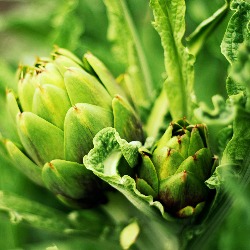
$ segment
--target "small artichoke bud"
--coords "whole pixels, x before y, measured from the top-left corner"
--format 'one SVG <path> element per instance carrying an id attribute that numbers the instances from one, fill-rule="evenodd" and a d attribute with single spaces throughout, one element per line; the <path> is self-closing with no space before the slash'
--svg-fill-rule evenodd
<path id="1" fill-rule="evenodd" d="M 7 93 L 7 103 L 12 121 L 15 125 L 14 137 L 6 141 L 6 147 L 17 168 L 33 181 L 48 188 L 63 202 L 74 207 L 91 207 L 106 200 L 99 179 L 83 165 L 83 158 L 93 147 L 93 138 L 102 128 L 113 127 L 120 133 L 121 137 L 129 141 L 143 140 L 143 134 L 140 120 L 133 108 L 133 104 L 127 103 L 130 98 L 126 97 L 115 79 L 102 62 L 89 53 L 85 55 L 83 62 L 67 50 L 57 47 L 52 53 L 51 58 L 39 58 L 33 66 L 21 66 L 18 73 L 19 79 L 17 95 L 10 89 Z"/>
<path id="2" fill-rule="evenodd" d="M 191 125 L 185 118 L 174 123 L 171 123 L 162 137 L 155 146 L 150 156 L 142 152 L 142 164 L 139 171 L 137 184 L 137 188 L 143 193 L 147 195 L 151 194 L 148 185 L 155 191 L 155 185 L 158 185 L 157 195 L 153 195 L 154 198 L 160 201 L 168 212 L 179 217 L 187 217 L 199 212 L 207 199 L 209 194 L 209 189 L 204 183 L 211 175 L 216 163 L 215 159 L 209 147 L 208 140 L 208 134 L 206 125 L 202 124 Z M 151 181 L 157 172 L 157 181 Z M 141 178 L 147 183 L 142 183 Z"/>

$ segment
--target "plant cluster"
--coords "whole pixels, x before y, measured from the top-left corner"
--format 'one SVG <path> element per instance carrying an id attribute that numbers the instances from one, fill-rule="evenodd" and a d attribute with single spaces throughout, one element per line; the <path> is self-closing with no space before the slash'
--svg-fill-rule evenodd
<path id="1" fill-rule="evenodd" d="M 243 191 L 249 183 L 250 104 L 249 100 L 250 72 L 250 3 L 246 0 L 225 0 L 225 4 L 201 24 L 186 38 L 186 2 L 182 0 L 150 0 L 150 9 L 154 19 L 153 24 L 161 39 L 164 55 L 165 75 L 160 84 L 156 85 L 153 80 L 148 62 L 125 1 L 104 0 L 110 22 L 108 34 L 113 45 L 114 53 L 120 62 L 126 66 L 123 74 L 116 78 L 112 75 L 107 66 L 89 51 L 81 59 L 66 49 L 56 46 L 48 58 L 39 57 L 32 66 L 20 65 L 17 73 L 18 85 L 6 91 L 6 118 L 10 125 L 6 130 L 2 129 L 1 150 L 7 155 L 9 162 L 43 190 L 49 190 L 62 204 L 58 205 L 61 209 L 54 208 L 32 201 L 4 191 L 0 191 L 0 210 L 9 213 L 13 221 L 24 222 L 34 227 L 69 236 L 98 239 L 97 248 L 148 249 L 199 249 L 213 228 L 218 227 L 226 212 L 232 206 L 233 196 L 232 187 L 236 185 Z M 227 100 L 216 94 L 212 99 L 213 109 L 198 101 L 194 87 L 196 60 L 207 39 L 212 36 L 218 25 L 226 20 L 228 24 L 221 45 L 221 50 L 230 65 L 226 82 Z M 84 247 L 84 243 L 70 242 L 69 246 L 80 246 Z"/>

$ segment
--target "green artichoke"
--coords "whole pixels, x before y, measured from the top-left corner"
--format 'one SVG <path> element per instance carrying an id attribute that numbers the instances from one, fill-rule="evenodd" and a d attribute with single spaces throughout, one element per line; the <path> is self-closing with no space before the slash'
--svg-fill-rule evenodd
<path id="1" fill-rule="evenodd" d="M 85 54 L 82 61 L 70 52 L 61 48 L 56 48 L 53 52 L 51 58 L 39 58 L 33 66 L 21 66 L 18 73 L 19 79 L 17 95 L 12 91 L 7 91 L 7 104 L 16 129 L 15 136 L 6 141 L 6 148 L 18 168 L 32 180 L 39 184 L 44 185 L 58 196 L 64 203 L 77 207 L 91 207 L 106 200 L 102 188 L 102 184 L 83 164 L 83 158 L 93 146 L 92 140 L 97 132 L 106 127 L 114 127 L 126 141 L 143 140 L 143 134 L 140 120 L 122 90 L 104 64 L 90 53 Z"/>
<path id="2" fill-rule="evenodd" d="M 204 183 L 211 175 L 216 165 L 216 161 L 208 145 L 208 134 L 206 125 L 202 124 L 191 125 L 185 118 L 174 123 L 171 123 L 164 134 L 153 149 L 152 153 L 142 149 L 141 151 L 142 159 L 142 163 L 139 168 L 137 180 L 136 181 L 138 190 L 145 195 L 152 195 L 154 199 L 160 201 L 168 212 L 174 216 L 183 217 L 187 217 L 200 212 L 209 196 L 209 189 Z"/>

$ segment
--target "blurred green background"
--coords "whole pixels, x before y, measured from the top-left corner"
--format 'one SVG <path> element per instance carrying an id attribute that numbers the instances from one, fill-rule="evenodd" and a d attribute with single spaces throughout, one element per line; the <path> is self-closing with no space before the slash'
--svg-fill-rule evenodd
<path id="1" fill-rule="evenodd" d="M 125 70 L 124 66 L 116 60 L 111 51 L 111 45 L 107 38 L 108 19 L 105 7 L 102 0 L 56 0 L 52 1 L 40 0 L 10 0 L 0 1 L 0 129 L 3 137 L 8 137 L 8 125 L 4 119 L 5 113 L 5 88 L 15 88 L 16 82 L 15 73 L 19 63 L 33 63 L 36 56 L 46 56 L 55 44 L 73 51 L 80 57 L 87 51 L 90 51 L 101 59 L 110 69 L 116 77 Z M 225 82 L 227 74 L 228 64 L 225 58 L 220 52 L 220 45 L 229 17 L 218 27 L 209 39 L 197 57 L 195 68 L 195 90 L 198 100 L 206 103 L 211 107 L 211 98 L 215 93 L 226 97 Z M 248 237 L 250 229 L 250 200 L 246 191 L 243 195 L 235 191 L 235 201 L 226 219 L 219 228 L 214 229 L 214 233 L 204 244 L 204 249 L 249 249 L 250 243 Z M 147 0 L 128 0 L 127 2 L 142 43 L 156 88 L 161 85 L 164 75 L 163 52 L 158 35 L 151 25 L 153 18 Z M 9 218 L 6 214 L 0 212 L 0 249 L 44 249 L 57 243 L 59 249 L 67 249 L 62 243 L 65 239 L 58 235 L 34 229 L 24 225 L 10 223 Z M 3 145 L 0 143 L 0 189 L 21 195 L 36 201 L 42 200 L 44 204 L 67 211 L 65 207 L 55 200 L 49 193 L 33 184 L 14 169 L 7 158 Z M 198 0 L 187 0 L 187 35 L 191 33 L 199 23 L 210 16 L 215 11 L 225 3 L 221 0 L 206 1 Z M 85 249 L 97 249 L 97 243 L 92 240 L 84 240 Z M 72 241 L 72 246 L 77 246 L 73 249 L 83 249 L 81 240 L 75 239 L 66 239 Z"/>

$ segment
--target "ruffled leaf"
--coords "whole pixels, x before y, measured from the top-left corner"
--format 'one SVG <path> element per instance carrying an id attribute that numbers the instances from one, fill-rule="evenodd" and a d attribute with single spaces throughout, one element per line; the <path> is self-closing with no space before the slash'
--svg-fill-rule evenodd
<path id="1" fill-rule="evenodd" d="M 152 196 L 146 196 L 141 193 L 137 190 L 135 180 L 129 176 L 125 175 L 121 176 L 117 168 L 119 164 L 119 159 L 121 158 L 122 154 L 132 168 L 134 166 L 137 164 L 139 155 L 138 150 L 142 143 L 138 142 L 129 143 L 119 137 L 119 135 L 114 128 L 105 128 L 96 135 L 94 139 L 94 148 L 84 158 L 84 163 L 87 168 L 100 178 L 116 189 L 120 192 L 134 205 L 145 214 L 153 218 L 158 218 L 159 214 L 156 212 L 155 207 L 159 210 L 163 217 L 169 220 L 173 220 L 171 216 L 164 212 L 164 208 L 160 202 L 154 201 Z M 112 166 L 106 164 L 110 156 L 112 157 L 114 152 L 120 152 L 112 162 L 116 162 L 115 167 L 117 171 L 113 171 L 111 175 L 106 174 L 106 170 Z"/>
<path id="2" fill-rule="evenodd" d="M 236 11 L 235 12 L 232 16 L 228 24 L 228 26 L 222 42 L 221 47 L 222 52 L 228 61 L 232 64 L 237 58 L 238 49 L 241 44 L 245 41 L 249 41 L 250 37 L 249 29 L 250 19 L 249 21 L 250 9 L 250 3 L 247 1 L 242 1 L 238 0 L 233 2 L 231 6 L 231 8 Z"/>
<path id="3" fill-rule="evenodd" d="M 164 49 L 165 64 L 165 68 L 168 76 L 166 82 L 166 89 L 169 103 L 170 112 L 174 121 L 184 116 L 191 120 L 192 116 L 192 103 L 194 74 L 193 67 L 194 61 L 193 56 L 189 54 L 187 49 L 182 45 L 182 40 L 185 30 L 185 12 L 186 6 L 184 0 L 175 0 L 171 1 L 157 0 L 151 0 L 150 3 L 153 11 L 155 22 L 154 20 L 154 25 L 161 38 L 162 45 Z"/>

